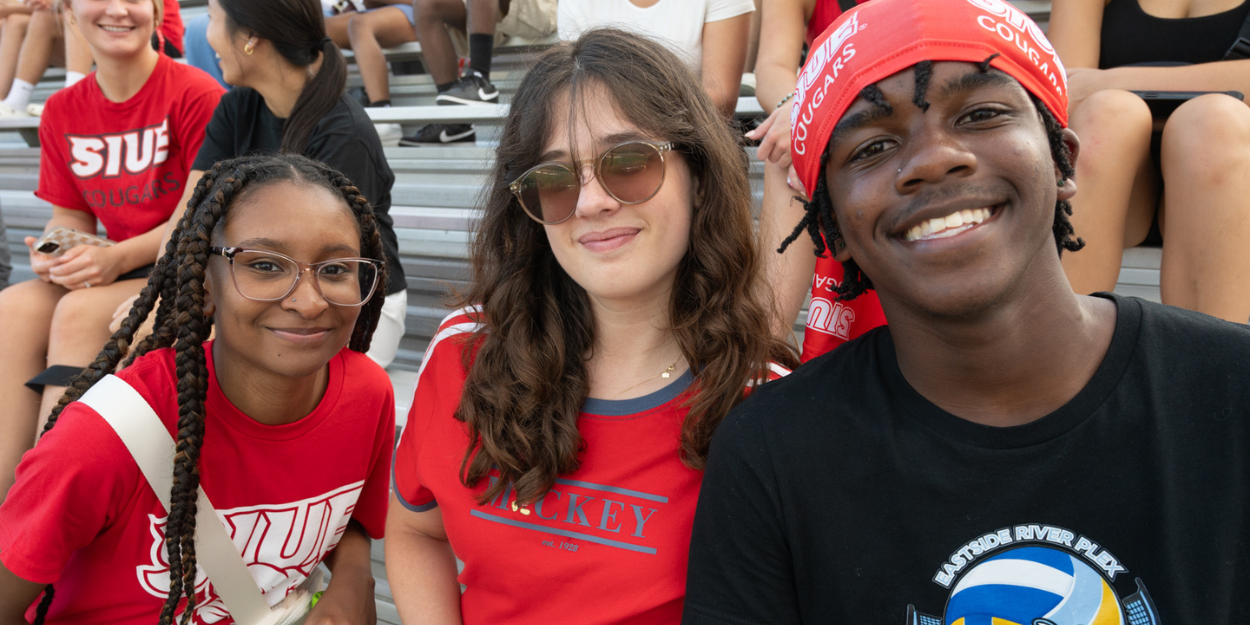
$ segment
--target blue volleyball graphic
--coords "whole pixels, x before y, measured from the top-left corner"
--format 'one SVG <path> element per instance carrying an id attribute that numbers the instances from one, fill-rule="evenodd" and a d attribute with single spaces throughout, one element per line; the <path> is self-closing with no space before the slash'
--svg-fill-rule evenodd
<path id="1" fill-rule="evenodd" d="M 1125 619 L 1116 593 L 1097 571 L 1076 556 L 1053 548 L 1038 546 L 1026 546 L 1006 551 L 978 563 L 963 576 L 952 591 L 943 620 L 945 625 L 1124 625 Z"/>

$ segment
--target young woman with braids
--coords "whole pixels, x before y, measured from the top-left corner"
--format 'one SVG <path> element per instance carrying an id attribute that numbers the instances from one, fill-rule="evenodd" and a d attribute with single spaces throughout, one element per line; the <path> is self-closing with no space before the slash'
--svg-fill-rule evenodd
<path id="1" fill-rule="evenodd" d="M 54 411 L 41 440 L 18 468 L 18 480 L 0 510 L 0 623 L 150 624 L 231 622 L 227 609 L 197 567 L 195 505 L 197 488 L 203 488 L 271 606 L 281 599 L 324 560 L 334 577 L 306 623 L 375 623 L 369 539 L 383 536 L 395 406 L 388 377 L 365 356 L 383 304 L 384 261 L 379 231 L 367 201 L 343 174 L 301 156 L 250 156 L 218 163 L 205 175 L 130 314 L 93 363 L 74 382 Z M 75 400 L 122 363 L 118 376 L 145 397 L 176 441 L 170 509 L 167 513 L 117 434 L 94 410 Z M 151 313 L 159 298 L 154 332 L 131 350 L 135 330 Z"/>
<path id="2" fill-rule="evenodd" d="M 359 102 L 345 94 L 347 65 L 339 49 L 327 38 L 321 4 L 316 0 L 210 0 L 207 40 L 220 58 L 223 79 L 235 87 L 223 97 L 206 128 L 204 143 L 192 165 L 190 181 L 218 161 L 261 151 L 297 153 L 327 164 L 353 180 L 373 206 L 385 249 L 389 279 L 381 288 L 387 298 L 370 356 L 385 368 L 393 360 L 404 331 L 407 298 L 406 283 L 398 257 L 398 244 L 389 212 L 394 178 L 373 125 Z"/>
<path id="3" fill-rule="evenodd" d="M 0 291 L 0 436 L 0 500 L 12 483 L 14 466 L 34 442 L 37 420 L 47 415 L 69 376 L 50 375 L 47 390 L 41 373 L 50 366 L 72 372 L 88 364 L 108 337 L 109 316 L 120 303 L 136 294 L 161 246 L 163 233 L 177 206 L 191 166 L 204 138 L 204 130 L 223 89 L 202 72 L 178 63 L 152 49 L 150 41 L 162 18 L 162 1 L 67 0 L 68 10 L 96 60 L 97 72 L 50 97 L 39 128 L 41 148 L 37 197 L 53 205 L 46 232 L 61 226 L 107 237 L 117 244 L 109 246 L 77 245 L 57 256 L 30 250 L 30 265 L 37 277 Z M 97 220 L 107 232 L 97 230 Z M 29 247 L 37 238 L 26 238 Z"/>
<path id="4" fill-rule="evenodd" d="M 595 30 L 544 53 L 519 86 L 503 131 L 484 213 L 472 250 L 475 284 L 464 301 L 471 305 L 447 318 L 427 352 L 409 419 L 396 453 L 387 545 L 388 578 L 404 623 L 678 623 L 680 617 L 690 525 L 711 435 L 724 415 L 754 386 L 784 373 L 795 362 L 793 352 L 771 336 L 753 236 L 745 153 L 692 72 L 673 54 L 651 40 L 616 30 Z M 465 562 L 458 581 L 455 557 Z"/>
<path id="5" fill-rule="evenodd" d="M 1077 295 L 1066 279 L 1059 255 L 1082 247 L 1069 222 L 1078 139 L 1066 122 L 1068 89 L 1057 56 L 1035 23 L 1004 0 L 871 0 L 848 13 L 818 40 L 799 81 L 792 146 L 795 168 L 814 199 L 796 236 L 821 234 L 845 269 L 844 299 L 874 287 L 890 321 L 752 394 L 725 419 L 713 442 L 693 529 L 684 624 L 793 625 L 804 623 L 1232 623 L 1250 619 L 1250 511 L 1245 507 L 1250 469 L 1250 329 L 1196 313 L 1108 293 Z"/>

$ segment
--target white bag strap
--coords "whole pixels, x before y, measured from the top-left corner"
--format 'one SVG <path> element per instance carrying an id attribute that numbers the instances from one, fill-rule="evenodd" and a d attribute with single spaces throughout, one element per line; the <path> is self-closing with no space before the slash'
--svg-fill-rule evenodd
<path id="1" fill-rule="evenodd" d="M 114 429 L 128 449 L 165 509 L 169 511 L 173 477 L 175 442 L 160 419 L 142 395 L 122 379 L 112 375 L 107 375 L 94 385 L 78 400 L 93 409 Z M 198 491 L 196 523 L 196 549 L 198 561 L 235 621 L 241 625 L 255 625 L 269 618 L 271 609 L 201 487 Z"/>

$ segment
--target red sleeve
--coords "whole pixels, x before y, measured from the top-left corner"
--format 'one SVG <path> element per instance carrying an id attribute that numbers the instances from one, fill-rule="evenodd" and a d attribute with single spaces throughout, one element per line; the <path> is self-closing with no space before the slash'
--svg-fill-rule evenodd
<path id="1" fill-rule="evenodd" d="M 388 478 L 395 438 L 395 416 L 394 393 L 388 377 L 381 373 L 381 383 L 384 387 L 377 391 L 385 394 L 381 415 L 379 416 L 373 456 L 370 462 L 370 469 L 360 496 L 352 513 L 352 518 L 360 522 L 370 536 L 375 539 L 384 538 L 385 518 L 389 501 Z"/>
<path id="2" fill-rule="evenodd" d="M 74 551 L 88 544 L 119 517 L 125 505 L 145 482 L 137 466 L 116 433 L 96 412 L 79 402 L 66 407 L 55 427 L 23 458 L 16 471 L 17 480 L 0 507 L 0 560 L 13 573 L 26 580 L 37 583 L 52 583 L 58 579 Z"/>
<path id="3" fill-rule="evenodd" d="M 438 419 L 452 419 L 459 402 L 465 376 L 462 355 L 466 339 L 480 328 L 476 309 L 464 309 L 445 317 L 425 354 L 419 373 L 413 402 L 395 454 L 392 472 L 392 484 L 397 498 L 404 507 L 415 512 L 423 512 L 438 506 L 433 493 L 422 481 L 418 461 L 431 424 Z"/>
<path id="4" fill-rule="evenodd" d="M 66 99 L 71 95 L 63 91 L 52 95 L 48 100 L 39 126 L 40 154 L 39 181 L 35 196 L 59 207 L 94 213 L 82 196 L 69 169 L 70 157 L 66 152 L 66 140 L 63 136 L 63 123 L 67 115 L 72 115 L 73 105 Z"/>
<path id="5" fill-rule="evenodd" d="M 173 130 L 179 139 L 180 149 L 178 157 L 185 166 L 185 170 L 189 173 L 205 138 L 206 128 L 225 90 L 206 73 L 196 68 L 179 64 L 180 73 L 175 80 L 189 83 Z M 175 207 L 175 213 L 179 212 L 182 207 Z M 199 181 L 187 181 L 187 184 L 194 184 Z"/>
<path id="6" fill-rule="evenodd" d="M 163 18 L 159 29 L 163 37 L 186 57 L 186 51 L 183 40 L 185 31 L 184 24 L 180 14 L 180 5 L 178 0 L 163 0 Z"/>

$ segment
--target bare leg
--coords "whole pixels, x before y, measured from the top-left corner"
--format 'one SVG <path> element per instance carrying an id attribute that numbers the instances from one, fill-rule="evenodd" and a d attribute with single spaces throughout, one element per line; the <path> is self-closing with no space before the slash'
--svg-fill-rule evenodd
<path id="1" fill-rule="evenodd" d="M 510 7 L 510 0 L 467 0 L 467 32 L 474 34 L 482 34 L 495 35 L 496 25 L 501 15 L 506 15 Z"/>
<path id="2" fill-rule="evenodd" d="M 90 73 L 94 60 L 90 47 L 81 33 L 77 24 L 70 20 L 71 12 L 67 9 L 63 14 L 63 21 L 65 45 L 65 64 L 66 70 L 85 74 Z"/>
<path id="3" fill-rule="evenodd" d="M 1157 190 L 1156 176 L 1148 154 L 1153 122 L 1149 110 L 1140 98 L 1126 91 L 1106 90 L 1091 95 L 1071 116 L 1070 125 L 1080 139 L 1081 147 L 1076 166 L 1077 195 L 1072 201 L 1074 213 L 1072 221 L 1077 235 L 1086 241 L 1084 250 L 1063 255 L 1063 266 L 1073 288 L 1078 294 L 1113 290 L 1118 279 L 1124 248 L 1141 242 L 1147 234 L 1156 204 Z"/>
<path id="4" fill-rule="evenodd" d="M 55 22 L 57 18 L 49 11 L 36 11 L 32 15 L 20 53 L 16 77 L 36 85 L 51 62 L 54 50 L 61 41 Z"/>
<path id="5" fill-rule="evenodd" d="M 1245 252 L 1245 243 L 1250 237 L 1250 123 L 1250 109 L 1241 102 L 1223 95 L 1206 95 L 1185 103 L 1171 115 L 1163 131 L 1161 164 L 1165 183 L 1164 200 L 1165 214 L 1161 214 L 1164 240 L 1161 280 L 1162 302 L 1245 324 L 1250 316 L 1250 255 Z"/>
<path id="6" fill-rule="evenodd" d="M 348 26 L 351 20 L 361 14 L 350 12 L 338 15 L 325 17 L 325 23 L 327 34 L 337 46 L 343 49 L 354 49 L 351 45 L 348 34 Z"/>
<path id="7" fill-rule="evenodd" d="M 357 14 L 350 20 L 347 30 L 366 92 L 371 102 L 377 102 L 390 99 L 389 86 L 389 74 L 382 48 L 394 46 L 417 40 L 413 28 L 402 11 L 393 7 L 387 7 L 364 13 Z"/>
<path id="8" fill-rule="evenodd" d="M 60 298 L 68 292 L 61 287 L 37 279 L 10 286 L 0 293 L 0 331 L 0 501 L 14 482 L 14 471 L 23 453 L 29 449 L 35 435 L 40 396 L 24 386 L 25 382 L 46 368 L 46 355 L 50 331 L 48 320 L 52 315 Z"/>
<path id="9" fill-rule="evenodd" d="M 30 19 L 30 16 L 26 14 L 14 13 L 3 19 L 3 24 L 0 28 L 0 98 L 6 97 L 16 74 L 20 52 Z"/>
<path id="10" fill-rule="evenodd" d="M 51 332 L 48 340 L 47 361 L 49 365 L 60 365 L 83 367 L 89 365 L 100 352 L 111 335 L 109 328 L 113 312 L 122 302 L 139 293 L 147 280 L 133 279 L 113 283 L 109 285 L 71 291 L 60 300 L 52 317 Z M 64 392 L 64 387 L 45 387 L 38 418 L 39 429 L 43 427 L 51 411 Z"/>
<path id="11" fill-rule="evenodd" d="M 466 28 L 467 14 L 465 4 L 460 0 L 414 0 L 414 18 L 416 22 L 416 37 L 421 45 L 426 67 L 436 84 L 450 83 L 457 79 L 458 58 L 445 26 L 449 26 L 463 30 Z"/>

